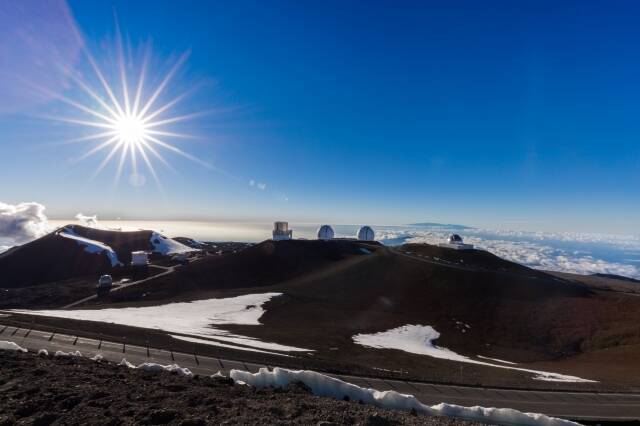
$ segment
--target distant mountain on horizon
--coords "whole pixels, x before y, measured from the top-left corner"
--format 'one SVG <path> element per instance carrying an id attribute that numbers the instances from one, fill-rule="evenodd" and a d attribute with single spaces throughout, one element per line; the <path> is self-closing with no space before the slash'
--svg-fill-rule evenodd
<path id="1" fill-rule="evenodd" d="M 411 223 L 407 225 L 409 226 L 413 226 L 429 228 L 442 228 L 462 230 L 469 229 L 473 229 L 473 227 L 468 226 L 464 225 L 454 224 L 446 224 L 430 222 L 423 222 L 419 223 Z"/>

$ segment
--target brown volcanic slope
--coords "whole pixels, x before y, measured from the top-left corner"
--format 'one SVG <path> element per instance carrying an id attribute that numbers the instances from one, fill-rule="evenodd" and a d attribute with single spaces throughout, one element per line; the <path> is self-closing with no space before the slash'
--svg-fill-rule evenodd
<path id="1" fill-rule="evenodd" d="M 307 336 L 306 341 L 297 342 L 304 347 L 322 339 L 338 347 L 348 346 L 352 335 L 382 331 L 408 324 L 431 325 L 443 335 L 437 343 L 466 354 L 487 353 L 485 344 L 510 350 L 506 359 L 521 361 L 548 359 L 579 352 L 589 330 L 582 325 L 594 312 L 574 312 L 579 308 L 597 304 L 601 300 L 583 285 L 566 282 L 535 271 L 527 270 L 522 274 L 431 263 L 405 256 L 387 248 L 383 248 L 359 262 L 348 264 L 327 274 L 313 274 L 268 289 L 283 292 L 284 296 L 266 305 L 267 311 L 261 320 L 267 327 L 256 330 L 261 333 L 301 326 L 299 334 L 301 339 Z M 468 324 L 472 327 L 463 333 L 456 321 Z M 468 252 L 460 255 L 470 258 L 478 253 Z M 315 330 L 312 336 L 304 330 Z M 508 268 L 509 262 L 499 260 Z"/>
<path id="2" fill-rule="evenodd" d="M 107 302 L 129 302 L 141 300 L 144 294 L 144 300 L 175 300 L 176 296 L 190 299 L 198 299 L 204 297 L 202 292 L 270 286 L 318 271 L 330 270 L 337 265 L 366 257 L 365 252 L 372 252 L 382 247 L 377 243 L 365 243 L 347 240 L 336 240 L 329 242 L 314 240 L 306 240 L 272 241 L 268 240 L 235 253 L 203 258 L 172 274 L 112 295 Z"/>
<path id="3" fill-rule="evenodd" d="M 637 361 L 640 357 L 640 297 L 616 291 L 604 291 L 585 282 L 552 275 L 509 262 L 482 251 L 458 251 L 426 245 L 407 245 L 394 249 L 375 244 L 346 240 L 320 241 L 293 240 L 276 242 L 266 241 L 239 252 L 203 258 L 162 277 L 117 292 L 97 304 L 114 306 L 152 304 L 263 292 L 284 293 L 266 304 L 261 326 L 225 325 L 230 331 L 284 344 L 314 349 L 314 360 L 406 371 L 414 377 L 438 380 L 451 380 L 499 385 L 555 385 L 531 381 L 531 374 L 465 364 L 463 377 L 458 363 L 393 350 L 367 349 L 353 343 L 352 336 L 359 333 L 374 333 L 409 324 L 432 325 L 441 335 L 438 345 L 470 357 L 480 355 L 522 363 L 520 367 L 570 374 L 603 381 L 603 385 L 640 386 L 640 367 Z M 208 346 L 197 351 L 216 352 L 216 347 Z"/>
<path id="4" fill-rule="evenodd" d="M 9 252 L 0 254 L 0 288 L 14 288 L 77 277 L 111 270 L 111 262 L 105 254 L 95 254 L 86 252 L 83 247 L 73 240 L 59 236 L 54 232 L 43 237 L 13 249 Z"/>
<path id="5" fill-rule="evenodd" d="M 274 291 L 284 293 L 265 305 L 266 312 L 261 319 L 263 326 L 225 326 L 229 330 L 267 340 L 316 350 L 314 357 L 381 367 L 417 371 L 424 377 L 434 378 L 432 368 L 449 377 L 458 374 L 458 364 L 392 350 L 365 349 L 353 343 L 352 336 L 359 333 L 375 333 L 408 324 L 431 325 L 441 334 L 438 345 L 472 357 L 478 354 L 528 364 L 521 367 L 607 379 L 605 368 L 596 372 L 592 366 L 603 366 L 615 359 L 616 379 L 639 375 L 637 360 L 640 356 L 640 298 L 621 293 L 601 291 L 574 280 L 568 280 L 506 261 L 483 251 L 458 251 L 425 245 L 408 245 L 397 249 L 351 241 L 267 241 L 236 254 L 204 259 L 177 272 L 137 287 L 131 287 L 113 296 L 111 302 L 138 303 L 143 300 L 149 303 L 180 299 L 185 300 L 230 296 L 243 293 Z M 477 380 L 482 381 L 495 374 L 512 375 L 523 374 L 465 364 L 465 371 L 486 370 L 477 374 Z M 589 367 L 559 362 L 588 356 Z"/>
<path id="6" fill-rule="evenodd" d="M 153 246 L 151 242 L 153 231 L 148 230 L 132 231 L 123 231 L 103 230 L 76 225 L 67 225 L 67 228 L 72 228 L 75 233 L 83 237 L 93 240 L 98 241 L 111 247 L 116 253 L 120 262 L 127 264 L 131 262 L 131 251 L 149 251 L 153 250 Z"/>
<path id="7" fill-rule="evenodd" d="M 108 273 L 113 269 L 109 258 L 103 253 L 90 253 L 84 250 L 84 246 L 71 239 L 56 234 L 64 228 L 70 229 L 79 236 L 100 242 L 109 246 L 115 251 L 121 263 L 128 264 L 131 260 L 131 251 L 141 250 L 150 251 L 153 247 L 151 241 L 152 231 L 140 231 L 128 232 L 99 230 L 76 225 L 68 225 L 31 242 L 14 248 L 0 255 L 0 288 L 14 288 L 35 285 L 89 275 Z"/>

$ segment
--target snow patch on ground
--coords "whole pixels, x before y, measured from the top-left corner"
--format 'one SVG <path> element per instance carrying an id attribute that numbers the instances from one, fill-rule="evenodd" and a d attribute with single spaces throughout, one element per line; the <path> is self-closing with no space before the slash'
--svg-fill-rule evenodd
<path id="1" fill-rule="evenodd" d="M 500 368 L 515 370 L 535 374 L 534 379 L 539 380 L 566 382 L 595 382 L 595 381 L 567 375 L 496 364 L 475 360 L 456 353 L 448 349 L 436 346 L 433 342 L 441 336 L 433 327 L 420 325 L 407 325 L 382 332 L 370 334 L 359 334 L 352 337 L 355 343 L 367 347 L 386 349 L 396 349 L 411 353 L 430 356 L 436 358 Z"/>
<path id="2" fill-rule="evenodd" d="M 7 341 L 0 341 L 0 350 L 9 350 L 14 351 L 27 352 L 27 349 L 21 347 L 17 344 L 15 342 Z"/>
<path id="3" fill-rule="evenodd" d="M 61 350 L 55 352 L 54 357 L 82 357 L 82 353 L 80 351 L 70 352 L 59 351 Z"/>
<path id="4" fill-rule="evenodd" d="M 79 244 L 84 246 L 85 253 L 86 252 L 94 254 L 99 254 L 103 253 L 106 254 L 110 261 L 112 267 L 124 265 L 118 260 L 117 254 L 111 247 L 103 243 L 83 237 L 75 233 L 73 229 L 69 227 L 65 227 L 56 234 L 65 238 L 74 240 Z"/>
<path id="5" fill-rule="evenodd" d="M 181 302 L 155 306 L 100 309 L 64 310 L 17 310 L 13 312 L 43 316 L 102 322 L 162 330 L 174 334 L 174 338 L 192 341 L 200 339 L 199 343 L 221 346 L 217 341 L 205 340 L 210 338 L 236 345 L 243 345 L 249 348 L 234 345 L 233 349 L 252 351 L 256 348 L 267 351 L 302 352 L 310 352 L 310 350 L 268 342 L 264 342 L 254 338 L 231 333 L 215 327 L 215 325 L 235 324 L 246 325 L 261 325 L 259 319 L 265 312 L 262 305 L 282 293 L 263 293 L 261 294 L 251 294 L 228 298 L 199 300 L 191 302 Z"/>
<path id="6" fill-rule="evenodd" d="M 171 335 L 173 338 L 194 343 L 204 344 L 214 346 L 233 349 L 252 352 L 263 353 L 281 356 L 289 357 L 290 355 L 268 351 L 263 350 L 259 349 L 228 344 L 213 340 L 190 337 L 177 335 Z M 263 342 L 257 341 L 258 345 L 264 345 L 269 343 Z M 272 344 L 280 347 L 291 348 L 282 345 Z M 288 349 L 280 349 L 283 350 L 290 350 Z"/>
<path id="7" fill-rule="evenodd" d="M 150 238 L 150 241 L 153 246 L 153 251 L 164 255 L 168 255 L 198 251 L 179 242 L 169 238 L 157 232 L 153 232 Z"/>
<path id="8" fill-rule="evenodd" d="M 260 388 L 269 387 L 283 388 L 294 382 L 301 382 L 308 386 L 315 395 L 341 400 L 347 397 L 351 400 L 373 405 L 381 408 L 406 411 L 414 410 L 419 413 L 427 415 L 456 417 L 488 423 L 510 425 L 534 425 L 555 426 L 576 425 L 577 423 L 540 414 L 532 413 L 524 413 L 516 410 L 505 408 L 465 407 L 443 403 L 431 406 L 420 403 L 414 396 L 391 391 L 380 392 L 374 389 L 363 388 L 317 372 L 300 370 L 299 371 L 275 368 L 271 372 L 266 368 L 261 368 L 259 372 L 254 374 L 245 371 L 231 370 L 230 377 L 239 384 L 245 384 Z"/>
<path id="9" fill-rule="evenodd" d="M 47 350 L 45 349 L 40 349 L 37 354 L 39 356 L 49 357 L 48 356 L 49 354 Z"/>
<path id="10" fill-rule="evenodd" d="M 183 368 L 176 364 L 164 365 L 156 363 L 142 363 L 137 366 L 129 362 L 125 358 L 124 357 L 118 365 L 133 369 L 138 369 L 149 372 L 154 373 L 165 371 L 176 374 L 180 376 L 187 377 L 193 377 L 193 373 L 187 368 Z"/>
<path id="11" fill-rule="evenodd" d="M 503 360 L 495 358 L 486 357 L 481 355 L 476 355 L 477 358 L 484 359 L 501 363 L 505 364 L 516 365 L 517 365 L 517 363 Z"/>
<path id="12" fill-rule="evenodd" d="M 135 365 L 129 362 L 128 362 L 124 357 L 118 365 L 121 366 L 133 369 L 137 368 L 136 367 Z"/>

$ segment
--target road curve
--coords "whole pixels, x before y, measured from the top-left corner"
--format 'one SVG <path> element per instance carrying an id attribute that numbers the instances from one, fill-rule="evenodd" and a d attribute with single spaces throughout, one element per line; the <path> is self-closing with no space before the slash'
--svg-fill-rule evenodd
<path id="1" fill-rule="evenodd" d="M 391 390 L 414 395 L 423 403 L 431 405 L 443 402 L 467 406 L 475 405 L 512 408 L 527 412 L 537 412 L 553 416 L 577 420 L 594 420 L 627 421 L 640 419 L 640 394 L 539 391 L 513 390 L 431 384 L 427 383 L 342 375 L 332 375 L 355 385 L 382 390 Z M 152 362 L 163 364 L 175 363 L 188 368 L 196 374 L 209 375 L 219 371 L 227 375 L 231 369 L 239 369 L 256 373 L 259 368 L 272 366 L 198 355 L 108 341 L 85 338 L 67 334 L 60 334 L 0 324 L 0 340 L 12 341 L 32 351 L 43 349 L 50 351 L 79 351 L 85 356 L 91 357 L 100 353 L 106 360 L 119 362 L 124 358 L 133 363 Z"/>
<path id="2" fill-rule="evenodd" d="M 115 286 L 110 290 L 110 294 L 111 293 L 136 285 L 159 278 L 159 277 L 174 273 L 176 266 L 172 266 L 168 267 L 157 265 L 149 265 L 148 268 L 155 268 L 160 269 L 164 271 L 155 275 L 150 276 L 143 279 Z M 83 304 L 89 301 L 97 299 L 97 294 L 83 298 L 74 302 L 61 307 L 61 309 L 69 309 Z"/>

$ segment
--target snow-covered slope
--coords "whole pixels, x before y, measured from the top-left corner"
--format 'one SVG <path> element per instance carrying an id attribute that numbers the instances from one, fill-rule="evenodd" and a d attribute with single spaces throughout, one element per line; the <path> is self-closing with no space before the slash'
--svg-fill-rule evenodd
<path id="1" fill-rule="evenodd" d="M 251 337 L 230 333 L 214 326 L 228 324 L 261 325 L 259 320 L 265 311 L 262 305 L 281 293 L 262 293 L 260 294 L 249 294 L 230 298 L 208 299 L 189 302 L 172 303 L 154 306 L 101 309 L 59 310 L 17 310 L 13 312 L 53 317 L 104 322 L 138 327 L 159 329 L 169 332 L 176 339 L 247 351 L 260 352 L 272 351 L 289 352 L 311 352 L 310 350 L 271 342 L 265 342 Z"/>
<path id="2" fill-rule="evenodd" d="M 189 247 L 175 240 L 169 238 L 159 233 L 154 231 L 151 235 L 150 241 L 153 246 L 153 251 L 163 255 L 167 255 L 197 251 L 196 249 Z"/>
<path id="3" fill-rule="evenodd" d="M 96 254 L 104 254 L 109 258 L 112 267 L 118 266 L 122 266 L 122 264 L 118 259 L 118 257 L 114 250 L 109 246 L 98 241 L 92 240 L 81 236 L 76 233 L 73 228 L 66 227 L 57 232 L 57 234 L 62 237 L 74 240 L 79 244 L 83 246 L 86 252 Z"/>

